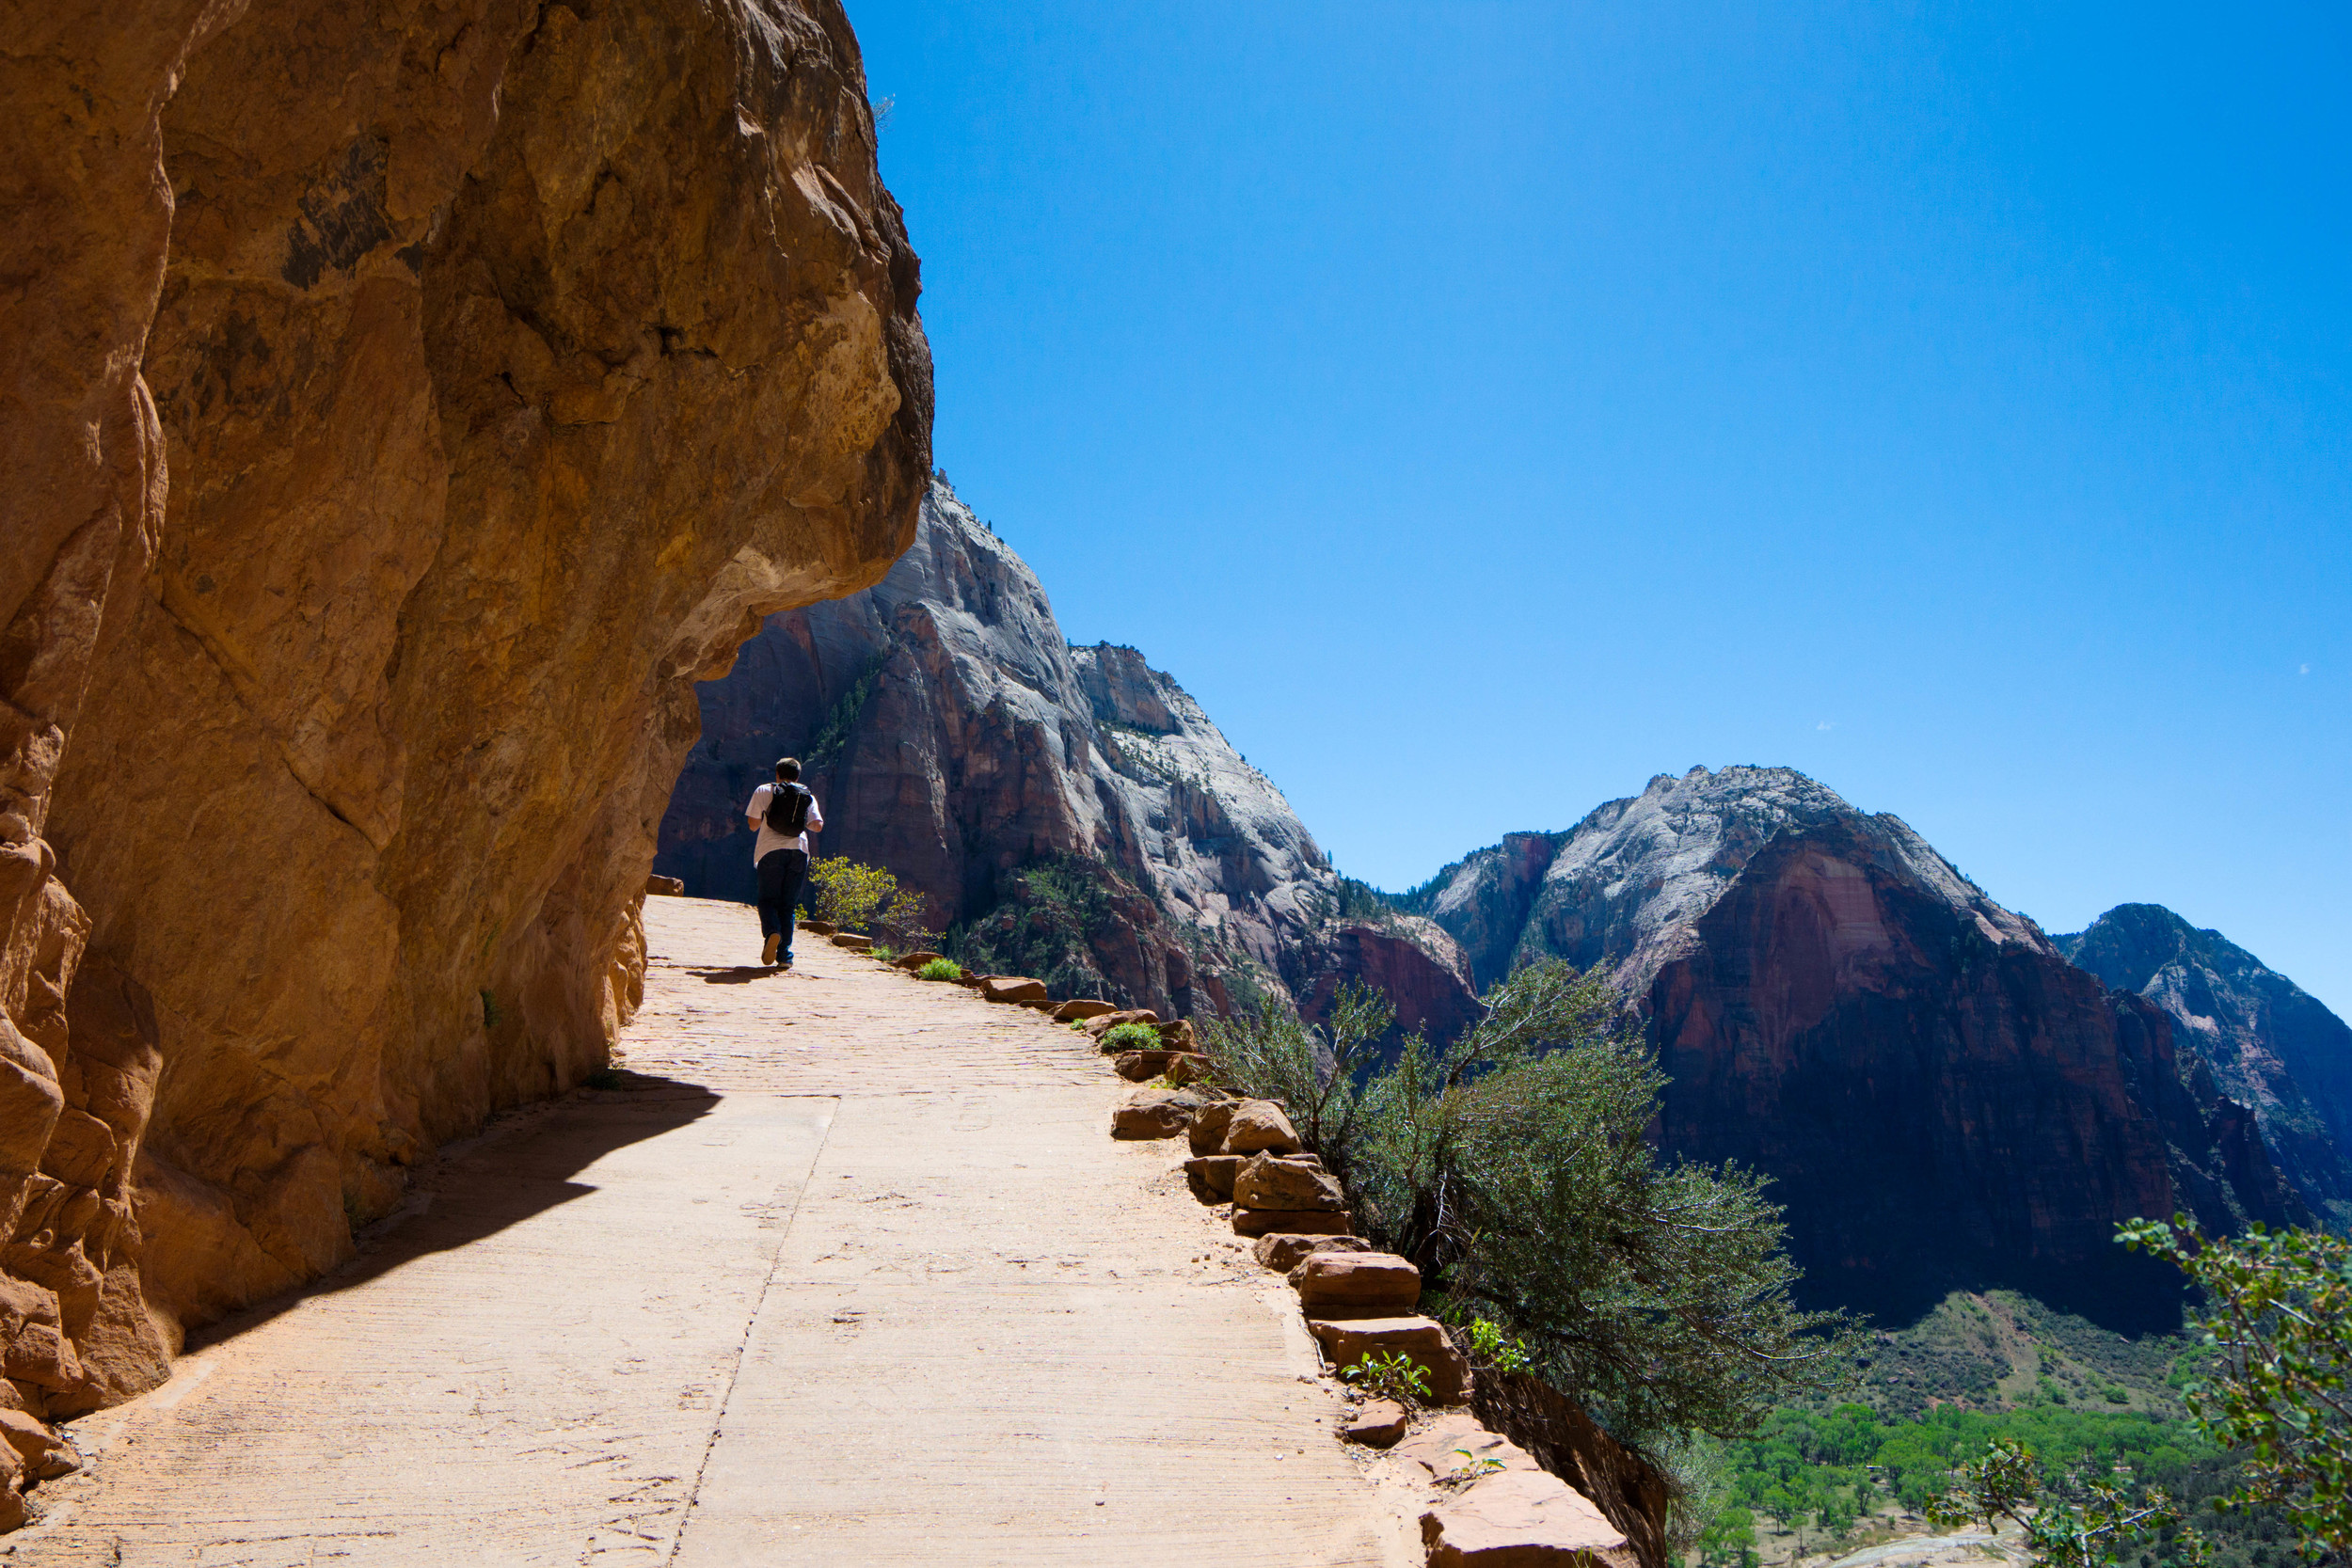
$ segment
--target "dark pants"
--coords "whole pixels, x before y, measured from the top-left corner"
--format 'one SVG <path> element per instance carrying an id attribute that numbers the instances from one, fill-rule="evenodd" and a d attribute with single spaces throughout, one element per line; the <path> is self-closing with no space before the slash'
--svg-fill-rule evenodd
<path id="1" fill-rule="evenodd" d="M 794 927 L 794 912 L 807 870 L 808 854 L 796 848 L 779 848 L 771 851 L 757 863 L 758 894 L 757 906 L 763 937 L 772 933 L 780 936 L 779 957 L 790 955 Z"/>

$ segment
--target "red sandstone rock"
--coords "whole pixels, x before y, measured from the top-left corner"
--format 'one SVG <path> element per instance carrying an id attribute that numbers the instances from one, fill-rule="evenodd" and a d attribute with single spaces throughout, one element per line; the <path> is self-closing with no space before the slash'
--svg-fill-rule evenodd
<path id="1" fill-rule="evenodd" d="M 1071 648 L 1034 573 L 939 480 L 925 501 L 916 543 L 884 581 L 865 594 L 772 618 L 725 678 L 699 689 L 702 736 L 662 818 L 660 866 L 703 895 L 751 898 L 752 876 L 739 784 L 783 752 L 802 752 L 830 723 L 847 744 L 808 780 L 825 806 L 825 851 L 885 866 L 930 900 L 938 926 L 959 926 L 993 968 L 1079 973 L 1073 985 L 1173 1018 L 1230 1011 L 1232 975 L 1301 998 L 1350 974 L 1358 942 L 1325 943 L 1311 976 L 1301 965 L 1325 920 L 1312 913 L 1338 878 L 1274 784 L 1247 763 L 1178 684 L 1126 647 Z M 1452 984 L 1455 1014 L 1470 1002 L 1447 962 L 1414 970 L 1401 959 L 1381 969 L 1383 980 L 1411 979 L 1406 1006 L 1438 1015 L 1436 992 Z M 1102 911 L 1074 949 L 1040 919 L 1074 881 Z M 1450 952 L 1454 943 L 1435 927 L 1403 922 L 1404 939 Z"/>
<path id="2" fill-rule="evenodd" d="M 1343 1370 L 1370 1355 L 1379 1358 L 1403 1354 L 1428 1371 L 1433 1401 L 1447 1405 L 1466 1400 L 1471 1384 L 1469 1364 L 1447 1337 L 1441 1324 L 1425 1317 L 1401 1316 L 1382 1319 L 1339 1320 L 1310 1319 L 1309 1327 L 1335 1369 Z"/>
<path id="3" fill-rule="evenodd" d="M 350 1255 L 352 1224 L 398 1202 L 407 1164 L 503 1106 L 566 1088 L 596 1067 L 641 993 L 648 824 L 692 739 L 693 682 L 721 673 L 761 616 L 869 585 L 909 541 L 929 457 L 930 382 L 914 258 L 878 172 L 857 51 L 834 10 L 769 0 L 755 12 L 671 0 L 578 10 L 469 0 L 372 6 L 160 3 L 128 24 L 119 7 L 62 0 L 31 8 L 0 69 L 1 239 L 0 472 L 0 1205 L 43 1211 L 3 1264 L 10 1281 L 56 1281 L 69 1306 L 12 1319 L 1 1349 L 53 1415 L 89 1409 L 157 1382 L 183 1328 L 290 1286 Z M 202 800 L 201 832 L 181 812 L 125 813 L 125 800 Z"/>
<path id="4" fill-rule="evenodd" d="M 2175 1281 L 2111 1243 L 2119 1220 L 2185 1209 L 2217 1229 L 2234 1225 L 2233 1211 L 2278 1224 L 2297 1208 L 2257 1140 L 2242 1135 L 2238 1113 L 2183 1067 L 2167 1022 L 2142 998 L 2114 995 L 2063 958 L 2036 927 L 1987 898 L 1898 817 L 1864 814 L 1792 769 L 1737 768 L 1654 779 L 1641 797 L 1607 803 L 1568 834 L 1515 835 L 1452 868 L 1429 898 L 1429 914 L 1463 941 L 1477 978 L 1489 983 L 1530 952 L 1598 965 L 1648 1017 L 1667 1079 L 1657 1132 L 1664 1153 L 1759 1169 L 1788 1212 L 1789 1246 L 1810 1294 L 1907 1322 L 1952 1289 L 1998 1281 L 2117 1322 L 2170 1320 Z"/>
<path id="5" fill-rule="evenodd" d="M 1246 1158 L 1236 1170 L 1233 1191 L 1234 1200 L 1245 1207 L 1261 1210 L 1310 1211 L 1337 1211 L 1345 1208 L 1345 1198 L 1336 1179 L 1321 1168 L 1320 1162 L 1261 1153 Z"/>
<path id="6" fill-rule="evenodd" d="M 1113 1004 L 1096 999 L 1076 999 L 1060 1003 L 1053 1015 L 1057 1022 L 1079 1022 L 1117 1011 Z"/>
<path id="7" fill-rule="evenodd" d="M 657 875 L 648 875 L 644 890 L 647 895 L 678 896 L 683 895 L 685 886 L 679 879 Z"/>
<path id="8" fill-rule="evenodd" d="M 833 945 L 854 951 L 868 951 L 872 945 L 871 938 L 866 936 L 845 932 L 834 932 L 830 939 Z"/>
<path id="9" fill-rule="evenodd" d="M 986 1000 L 995 1003 L 1023 1003 L 1046 1000 L 1046 988 L 1043 982 L 1033 978 L 1016 976 L 990 975 L 982 979 L 980 990 Z"/>
<path id="10" fill-rule="evenodd" d="M 1237 1154 L 1270 1152 L 1280 1156 L 1300 1151 L 1301 1142 L 1282 1108 L 1270 1101 L 1250 1100 L 1238 1102 L 1230 1115 L 1223 1151 Z"/>
<path id="11" fill-rule="evenodd" d="M 1319 1252 L 1370 1252 L 1371 1243 L 1350 1235 L 1311 1235 L 1278 1232 L 1262 1236 L 1255 1244 L 1252 1254 L 1263 1266 L 1286 1275 L 1307 1257 Z"/>
<path id="12" fill-rule="evenodd" d="M 1121 1009 L 1092 1016 L 1085 1022 L 1086 1032 L 1099 1039 L 1110 1029 L 1123 1023 L 1134 1022 L 1155 1024 L 1158 1021 L 1155 1014 L 1148 1009 Z"/>
<path id="13" fill-rule="evenodd" d="M 1486 1475 L 1432 1504 L 1422 1516 L 1422 1530 L 1430 1568 L 1634 1568 L 1637 1561 L 1627 1537 L 1581 1494 L 1557 1478 L 1542 1471 L 1514 1469 Z"/>
<path id="14" fill-rule="evenodd" d="M 945 956 L 931 950 L 919 950 L 898 956 L 891 960 L 892 967 L 911 973 Z"/>
<path id="15" fill-rule="evenodd" d="M 1183 1133 L 1200 1100 L 1195 1094 L 1182 1089 L 1141 1088 L 1132 1092 L 1113 1112 L 1111 1136 L 1122 1139 L 1154 1139 L 1177 1136 Z"/>
<path id="16" fill-rule="evenodd" d="M 1184 1164 L 1188 1183 L 1195 1196 L 1204 1203 L 1229 1202 L 1232 1199 L 1234 1175 L 1242 1163 L 1242 1157 L 1224 1155 L 1195 1156 Z"/>
<path id="17" fill-rule="evenodd" d="M 1302 1309 L 1309 1317 L 1327 1319 L 1404 1317 L 1417 1312 L 1421 1289 L 1420 1272 L 1407 1259 L 1384 1254 L 1333 1252 L 1310 1254 L 1288 1274 L 1289 1282 L 1298 1293 Z"/>
<path id="18" fill-rule="evenodd" d="M 1345 1441 L 1375 1449 L 1390 1449 L 1404 1436 L 1409 1422 L 1409 1412 L 1391 1400 L 1370 1400 L 1358 1408 L 1348 1425 L 1342 1429 L 1341 1435 Z"/>
<path id="19" fill-rule="evenodd" d="M 1351 1217 L 1346 1211 L 1258 1211 L 1236 1206 L 1232 1216 L 1232 1228 L 1237 1235 L 1258 1237 L 1276 1232 L 1301 1234 L 1346 1234 L 1352 1230 Z"/>
<path id="20" fill-rule="evenodd" d="M 1197 1156 L 1219 1155 L 1223 1150 L 1224 1141 L 1233 1110 L 1239 1102 L 1228 1100 L 1204 1104 L 1188 1132 L 1191 1151 Z"/>

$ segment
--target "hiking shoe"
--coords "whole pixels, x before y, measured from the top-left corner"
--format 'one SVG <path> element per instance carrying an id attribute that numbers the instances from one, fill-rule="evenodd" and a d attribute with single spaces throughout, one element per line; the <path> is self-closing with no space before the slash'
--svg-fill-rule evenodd
<path id="1" fill-rule="evenodd" d="M 762 965 L 773 965 L 776 961 L 780 937 L 779 933 L 770 933 L 764 940 L 761 961 Z"/>
<path id="2" fill-rule="evenodd" d="M 777 961 L 782 967 L 788 968 L 792 967 L 794 961 L 792 954 L 787 951 L 781 954 Z"/>

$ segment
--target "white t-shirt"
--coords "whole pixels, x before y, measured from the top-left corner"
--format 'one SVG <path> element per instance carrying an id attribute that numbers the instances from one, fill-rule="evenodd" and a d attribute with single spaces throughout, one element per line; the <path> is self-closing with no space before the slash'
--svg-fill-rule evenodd
<path id="1" fill-rule="evenodd" d="M 795 848 L 805 854 L 810 848 L 807 831 L 790 838 L 771 828 L 766 821 L 767 810 L 775 791 L 775 784 L 763 784 L 755 790 L 745 812 L 746 817 L 758 819 L 759 824 L 754 852 L 755 865 L 773 849 Z M 806 818 L 807 828 L 821 831 L 823 818 L 812 792 Z"/>

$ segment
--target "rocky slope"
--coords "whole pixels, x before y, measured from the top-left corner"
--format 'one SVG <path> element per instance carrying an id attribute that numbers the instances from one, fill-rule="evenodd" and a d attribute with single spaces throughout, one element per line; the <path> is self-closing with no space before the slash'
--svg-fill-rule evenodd
<path id="1" fill-rule="evenodd" d="M 2226 1098 L 2194 1053 L 2180 1053 L 2164 1011 L 2073 966 L 2035 926 L 1991 901 L 1897 817 L 1862 814 L 1810 778 L 1785 768 L 1736 768 L 1654 778 L 1641 796 L 1606 803 L 1568 832 L 1518 834 L 1470 857 L 1406 899 L 1460 940 L 1483 986 L 1528 957 L 1552 955 L 1605 970 L 1647 1017 L 1669 1076 L 1659 1135 L 1669 1153 L 1751 1165 L 1772 1177 L 1811 1294 L 1908 1322 L 1952 1290 L 2006 1284 L 2118 1323 L 2163 1310 L 2162 1277 L 2112 1244 L 2117 1220 L 2185 1209 L 2217 1225 L 2300 1216 L 2245 1107 Z"/>
<path id="2" fill-rule="evenodd" d="M 766 613 L 871 584 L 909 541 L 928 454 L 930 387 L 914 257 L 878 171 L 856 42 L 833 0 L 580 7 L 510 0 L 171 0 L 140 13 L 72 0 L 16 10 L 3 58 L 7 373 L 0 595 L 0 1400 L 69 1414 L 152 1383 L 185 1326 L 294 1284 L 348 1255 L 351 1227 L 397 1201 L 406 1164 L 505 1103 L 564 1087 L 599 1065 L 643 970 L 636 916 L 660 805 L 695 728 L 691 682 L 720 671 Z"/>
<path id="3" fill-rule="evenodd" d="M 2341 1227 L 2352 1221 L 2352 1028 L 2310 994 L 2213 930 L 2196 928 L 2163 906 L 2126 903 L 2107 911 L 2084 931 L 2052 938 L 2060 952 L 2113 988 L 2140 994 L 2169 1016 L 2177 1043 L 2205 1063 L 2221 1092 L 2252 1108 L 2266 1144 L 2307 1203 Z"/>
<path id="4" fill-rule="evenodd" d="M 726 677 L 701 687 L 703 728 L 663 819 L 658 867 L 701 895 L 750 899 L 755 890 L 742 807 L 780 754 L 802 755 L 827 818 L 818 851 L 885 866 L 930 899 L 934 917 L 987 966 L 1044 976 L 1058 994 L 1094 993 L 1174 1015 L 1226 1009 L 1266 991 L 1296 996 L 1312 1012 L 1345 977 L 1377 974 L 1392 990 L 1406 1026 L 1450 1033 L 1475 1012 L 1459 954 L 1436 927 L 1376 908 L 1342 913 L 1342 881 L 1273 783 L 1243 760 L 1188 694 L 1128 647 L 1069 647 L 1035 573 L 937 479 L 925 500 L 915 544 L 874 590 L 772 617 Z"/>

